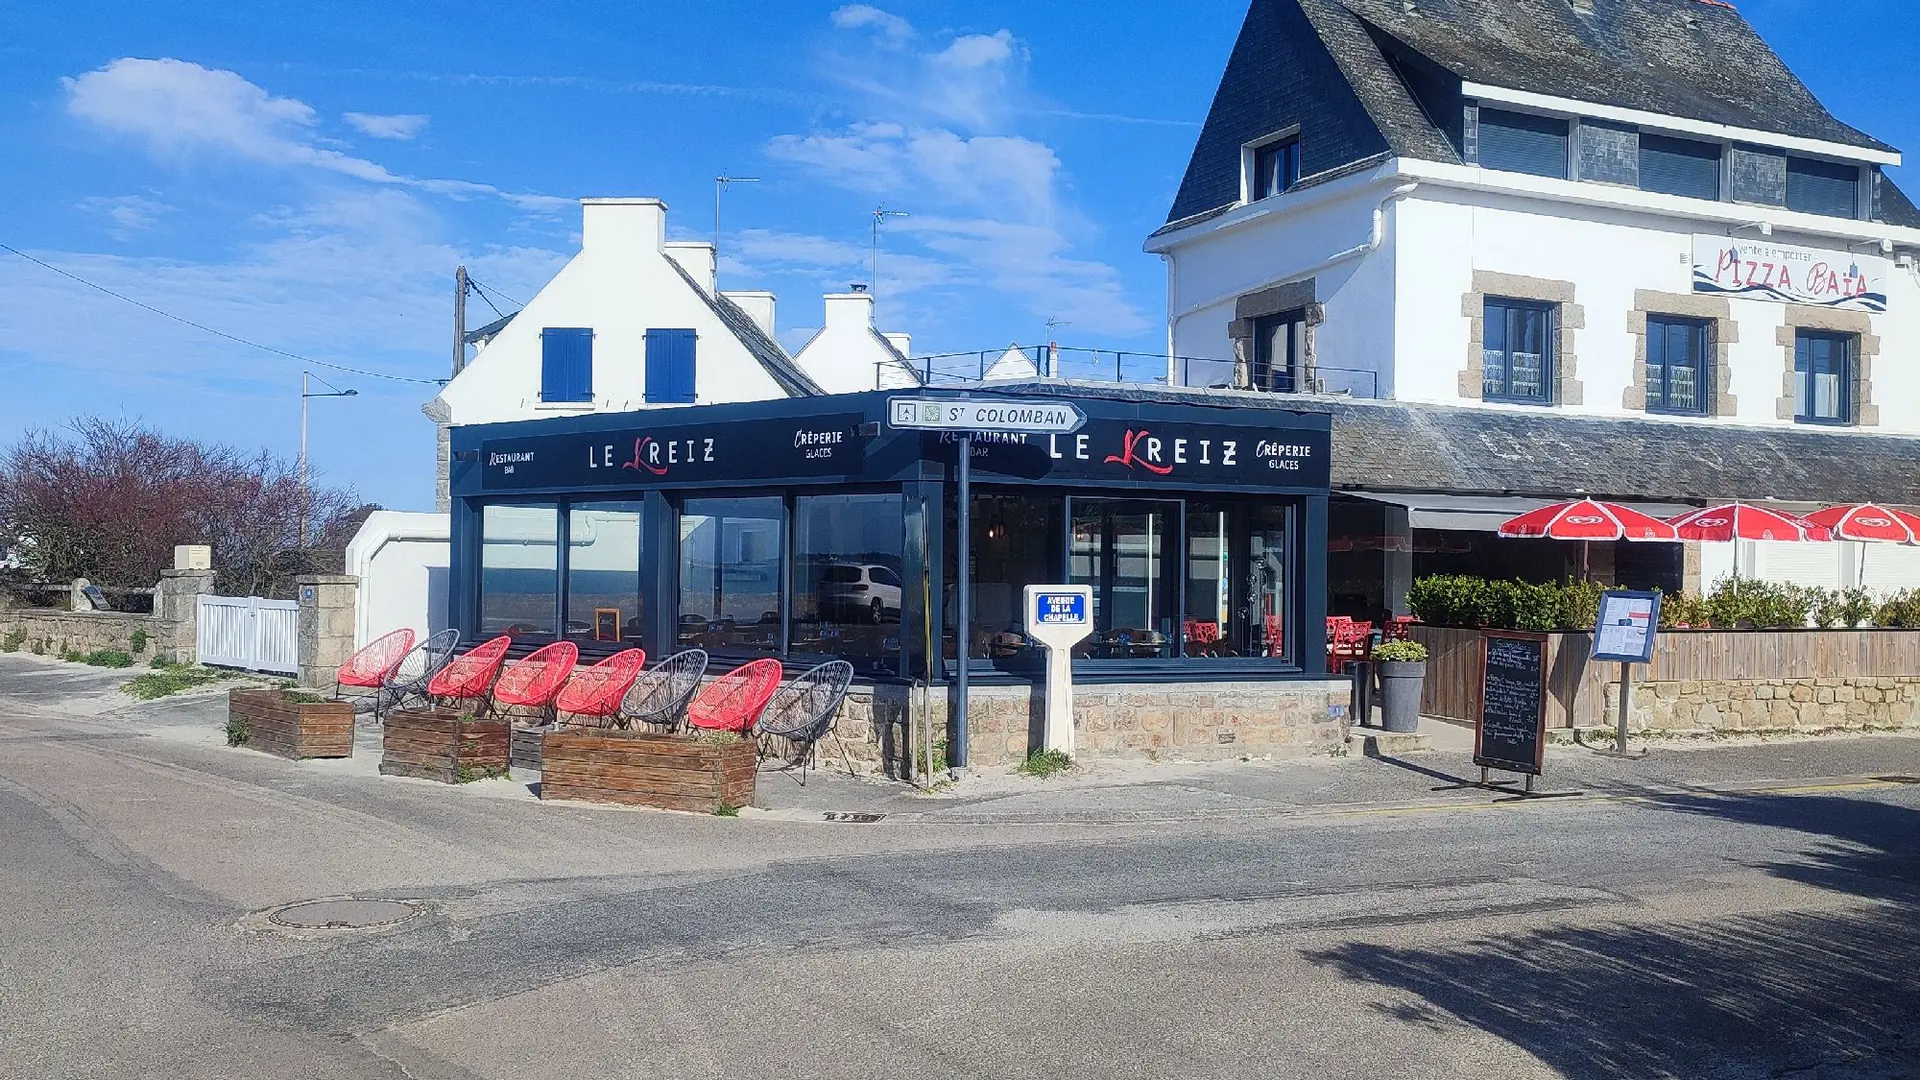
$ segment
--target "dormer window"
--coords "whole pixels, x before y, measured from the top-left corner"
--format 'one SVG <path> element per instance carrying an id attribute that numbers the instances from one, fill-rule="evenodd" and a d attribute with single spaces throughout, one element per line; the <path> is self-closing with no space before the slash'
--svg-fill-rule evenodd
<path id="1" fill-rule="evenodd" d="M 1300 179 L 1300 142 L 1296 134 L 1252 147 L 1248 189 L 1250 201 L 1256 201 L 1281 194 L 1295 186 Z"/>

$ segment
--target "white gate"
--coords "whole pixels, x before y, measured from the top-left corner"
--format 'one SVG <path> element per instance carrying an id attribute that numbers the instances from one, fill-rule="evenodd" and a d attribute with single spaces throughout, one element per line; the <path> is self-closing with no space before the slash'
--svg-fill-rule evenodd
<path id="1" fill-rule="evenodd" d="M 298 602 L 246 597 L 223 597 L 203 595 L 198 598 L 197 647 L 198 663 L 293 675 L 298 673 Z"/>

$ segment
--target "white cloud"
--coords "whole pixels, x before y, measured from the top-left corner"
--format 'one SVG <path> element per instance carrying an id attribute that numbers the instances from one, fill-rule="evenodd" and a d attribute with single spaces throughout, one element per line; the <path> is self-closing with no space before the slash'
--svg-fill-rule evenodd
<path id="1" fill-rule="evenodd" d="M 453 179 L 417 178 L 394 174 L 379 164 L 323 145 L 316 133 L 317 112 L 298 100 L 275 96 L 236 73 L 169 58 L 147 59 L 120 58 L 94 71 L 63 80 L 69 114 L 142 143 L 159 158 L 178 163 L 196 154 L 226 156 L 273 167 L 311 169 L 379 184 L 413 188 L 454 197 L 492 196 L 534 212 L 550 212 L 572 201 L 550 196 L 505 192 L 489 184 Z"/>
<path id="2" fill-rule="evenodd" d="M 404 141 L 416 138 L 429 124 L 429 116 L 422 114 L 395 114 L 389 115 L 348 112 L 342 115 L 345 122 L 362 133 L 371 137 L 390 140 Z"/>
<path id="3" fill-rule="evenodd" d="M 833 25 L 842 29 L 872 29 L 889 44 L 896 47 L 902 46 L 915 36 L 915 30 L 908 20 L 868 4 L 849 4 L 836 9 L 830 16 Z"/>
<path id="4" fill-rule="evenodd" d="M 108 232 L 118 239 L 126 239 L 137 233 L 153 228 L 163 217 L 175 208 L 158 200 L 136 195 L 117 196 L 89 196 L 76 203 L 75 207 L 87 215 L 101 218 Z"/>

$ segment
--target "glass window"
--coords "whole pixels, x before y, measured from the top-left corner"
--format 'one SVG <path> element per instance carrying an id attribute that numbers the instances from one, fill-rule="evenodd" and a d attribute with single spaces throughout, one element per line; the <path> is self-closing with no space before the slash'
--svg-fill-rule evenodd
<path id="1" fill-rule="evenodd" d="M 1561 119 L 1482 108 L 1479 112 L 1479 164 L 1484 168 L 1518 172 L 1564 179 L 1567 175 L 1568 121 Z"/>
<path id="2" fill-rule="evenodd" d="M 1707 413 L 1706 373 L 1709 343 L 1708 324 L 1702 321 L 1661 316 L 1647 316 L 1646 405 L 1649 411 L 1698 414 Z"/>
<path id="3" fill-rule="evenodd" d="M 865 670 L 896 668 L 898 662 L 903 591 L 902 566 L 903 528 L 902 497 L 896 493 L 797 497 L 794 504 L 794 586 L 790 648 L 796 652 L 829 654 L 846 659 Z"/>
<path id="4" fill-rule="evenodd" d="M 784 543 L 784 504 L 780 496 L 686 500 L 680 514 L 678 644 L 718 651 L 772 653 L 781 650 L 782 567 Z"/>
<path id="5" fill-rule="evenodd" d="M 1298 359 L 1304 350 L 1305 312 L 1295 311 L 1255 319 L 1251 379 L 1252 389 L 1286 393 L 1295 391 Z"/>
<path id="6" fill-rule="evenodd" d="M 482 508 L 479 631 L 485 635 L 554 635 L 559 603 L 557 549 L 558 511 L 554 505 L 489 505 Z"/>
<path id="7" fill-rule="evenodd" d="M 567 568 L 568 585 L 566 637 L 576 640 L 642 646 L 642 607 L 640 581 L 642 502 L 611 502 L 575 504 L 570 507 Z"/>
<path id="8" fill-rule="evenodd" d="M 1553 375 L 1552 335 L 1554 318 L 1552 305 L 1533 302 L 1489 298 L 1485 303 L 1484 336 L 1484 380 L 1483 395 L 1486 400 L 1546 404 L 1552 403 Z"/>
<path id="9" fill-rule="evenodd" d="M 1076 498 L 1070 500 L 1071 512 L 1068 581 L 1093 586 L 1095 634 L 1089 639 L 1091 656 L 1110 659 L 1155 658 L 1173 656 L 1174 630 L 1172 616 L 1177 600 L 1178 503 Z"/>
<path id="10" fill-rule="evenodd" d="M 1856 165 L 1789 156 L 1787 163 L 1787 209 L 1826 216 L 1852 218 L 1858 215 L 1860 168 Z"/>
<path id="11" fill-rule="evenodd" d="M 1854 341 L 1853 335 L 1802 330 L 1796 333 L 1795 362 L 1796 420 L 1805 423 L 1846 423 L 1850 421 L 1851 370 Z"/>
<path id="12" fill-rule="evenodd" d="M 1026 585 L 1058 583 L 1062 498 L 1003 494 L 976 494 L 973 499 L 971 526 L 972 593 L 968 655 L 977 658 L 1006 658 L 1019 655 L 1031 646 L 1024 634 L 1021 606 Z M 957 616 L 957 539 L 951 517 L 946 542 L 946 589 L 943 601 L 949 659 L 953 654 L 952 644 Z"/>
<path id="13" fill-rule="evenodd" d="M 1642 190 L 1713 200 L 1721 198 L 1721 168 L 1722 146 L 1642 132 L 1639 137 L 1639 185 Z"/>
<path id="14" fill-rule="evenodd" d="M 1283 633 L 1287 594 L 1286 562 L 1291 526 L 1291 508 L 1283 504 L 1257 504 L 1251 508 L 1248 553 L 1248 584 L 1250 615 L 1243 628 L 1248 638 L 1247 654 L 1276 658 L 1286 656 Z"/>
<path id="15" fill-rule="evenodd" d="M 1250 198 L 1257 200 L 1279 195 L 1298 183 L 1300 167 L 1300 144 L 1295 137 L 1254 149 L 1254 172 Z"/>
<path id="16" fill-rule="evenodd" d="M 1185 614 L 1183 621 L 1183 656 L 1214 656 L 1239 655 L 1233 644 L 1239 628 L 1233 613 L 1233 572 L 1232 562 L 1234 511 L 1225 504 L 1192 503 L 1187 510 Z"/>

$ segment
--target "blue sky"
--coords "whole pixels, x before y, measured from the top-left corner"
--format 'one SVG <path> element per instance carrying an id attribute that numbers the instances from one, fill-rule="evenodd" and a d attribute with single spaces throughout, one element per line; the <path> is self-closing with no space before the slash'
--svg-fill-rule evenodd
<path id="1" fill-rule="evenodd" d="M 728 195 L 721 287 L 776 290 L 783 338 L 795 348 L 821 319 L 819 294 L 864 279 L 871 210 L 881 200 L 913 216 L 888 222 L 878 285 L 882 326 L 913 333 L 916 353 L 1042 341 L 1049 316 L 1072 322 L 1055 335 L 1065 343 L 1155 351 L 1163 339 L 1164 275 L 1139 244 L 1163 220 L 1245 8 L 1241 0 L 1177 4 L 840 3 L 510 4 L 211 3 L 0 3 L 0 121 L 11 167 L 0 171 L 0 242 L 185 318 L 307 357 L 423 379 L 443 377 L 450 360 L 451 269 L 461 261 L 500 295 L 525 300 L 576 247 L 579 195 L 659 195 L 668 201 L 675 236 L 710 236 L 716 174 L 762 176 Z M 170 323 L 0 251 L 0 440 L 83 412 L 138 417 L 175 433 L 296 452 L 300 363 Z M 1906 149 L 1920 149 L 1920 108 L 1894 83 L 1917 43 L 1902 0 L 1745 0 L 1739 7 L 1838 116 Z M 312 404 L 311 456 L 315 470 L 393 508 L 430 507 L 432 428 L 417 410 L 433 386 L 321 372 L 359 397 Z"/>

